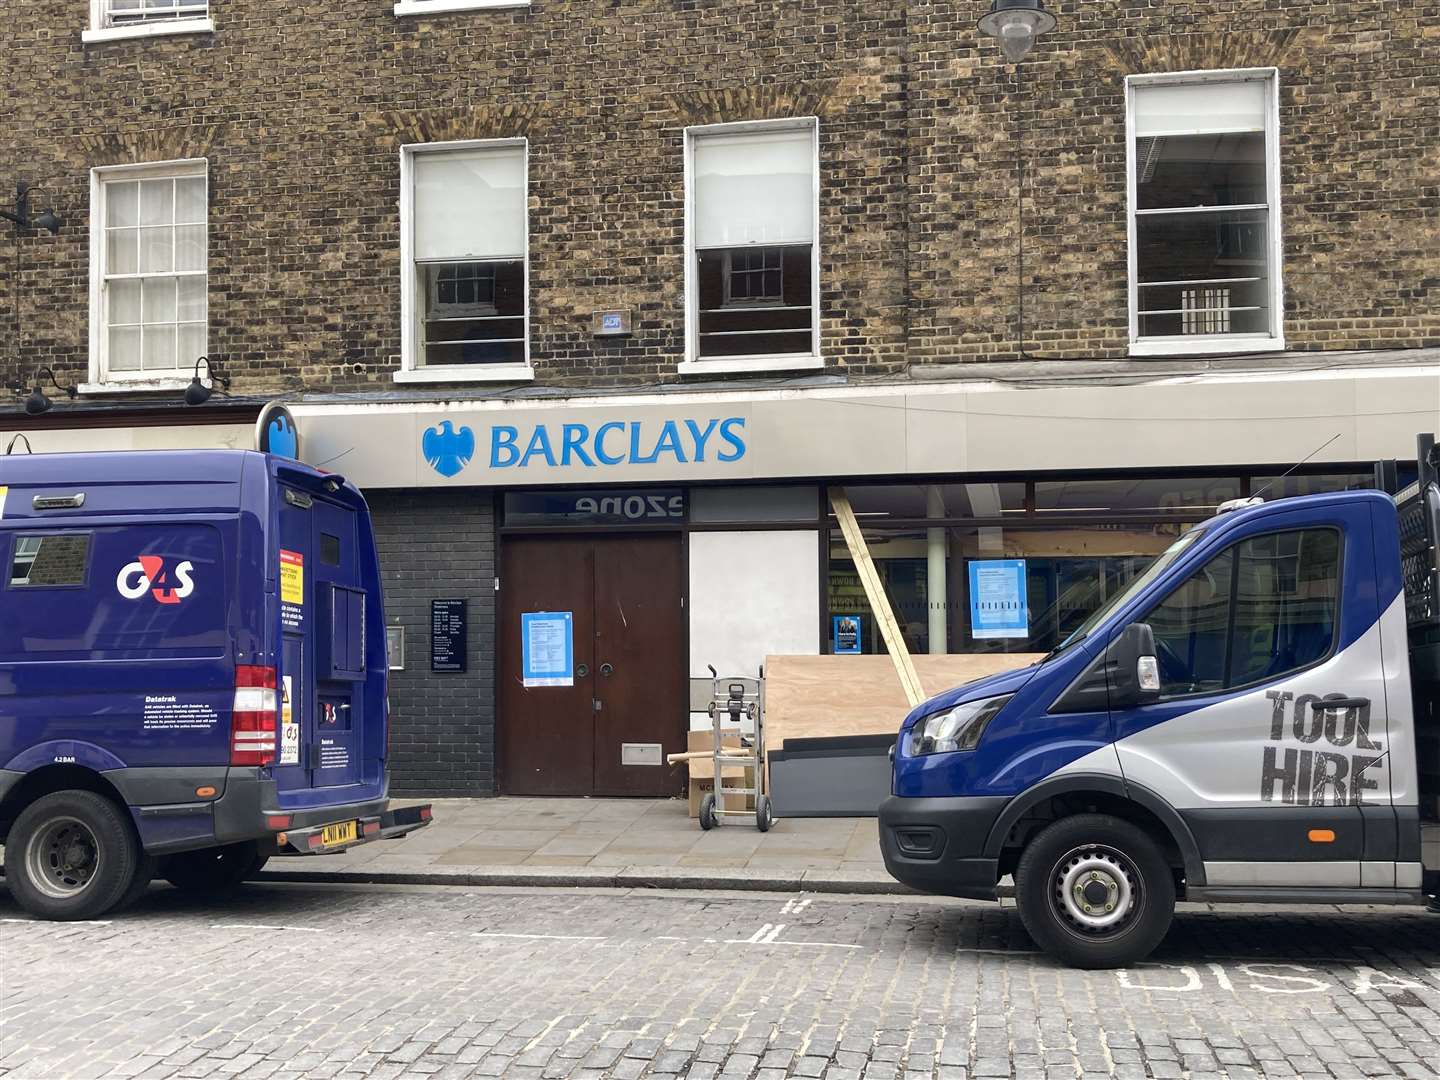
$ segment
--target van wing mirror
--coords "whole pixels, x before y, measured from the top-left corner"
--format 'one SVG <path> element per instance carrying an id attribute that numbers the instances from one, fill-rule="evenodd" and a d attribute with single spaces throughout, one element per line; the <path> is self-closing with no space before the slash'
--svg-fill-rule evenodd
<path id="1" fill-rule="evenodd" d="M 1106 665 L 1110 684 L 1110 708 L 1127 708 L 1150 703 L 1158 699 L 1160 691 L 1160 679 L 1154 637 L 1151 625 L 1144 623 L 1131 623 L 1117 636 L 1110 647 L 1110 662 Z"/>

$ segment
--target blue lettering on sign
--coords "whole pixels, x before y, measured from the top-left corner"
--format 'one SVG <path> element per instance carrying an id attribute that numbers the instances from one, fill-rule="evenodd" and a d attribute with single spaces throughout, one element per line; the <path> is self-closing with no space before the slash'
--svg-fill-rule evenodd
<path id="1" fill-rule="evenodd" d="M 585 468 L 670 462 L 677 464 L 740 461 L 748 451 L 745 433 L 746 417 L 730 417 L 722 419 L 694 420 L 667 420 L 657 425 L 641 421 L 608 421 L 593 427 L 584 423 L 564 423 L 555 428 L 539 423 L 525 433 L 515 426 L 500 424 L 490 426 L 490 469 L 581 466 Z M 475 439 L 470 427 L 455 428 L 453 422 L 446 419 L 424 433 L 421 446 L 426 460 L 441 476 L 454 477 L 468 465 L 475 452 Z"/>

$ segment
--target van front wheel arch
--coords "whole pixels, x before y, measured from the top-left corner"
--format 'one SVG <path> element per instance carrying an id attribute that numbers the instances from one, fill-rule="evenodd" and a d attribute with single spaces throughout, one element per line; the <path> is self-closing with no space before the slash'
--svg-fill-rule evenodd
<path id="1" fill-rule="evenodd" d="M 6 880 L 18 905 L 39 918 L 62 921 L 92 919 L 109 911 L 127 897 L 139 876 L 147 877 L 153 865 L 143 851 L 131 821 L 119 805 L 92 791 L 70 790 L 51 793 L 32 802 L 15 818 L 5 845 Z"/>
<path id="2" fill-rule="evenodd" d="M 1173 873 L 1165 854 L 1146 832 L 1131 822 L 1107 814 L 1085 813 L 1062 818 L 1038 833 L 1022 851 L 1015 873 L 1017 905 L 1022 922 L 1039 947 L 1070 964 L 1082 968 L 1119 968 L 1143 959 L 1162 941 L 1173 920 L 1176 893 Z"/>

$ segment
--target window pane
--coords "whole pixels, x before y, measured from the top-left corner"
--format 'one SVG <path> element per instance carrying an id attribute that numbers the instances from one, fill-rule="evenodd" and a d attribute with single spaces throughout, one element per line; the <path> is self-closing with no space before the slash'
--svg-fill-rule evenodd
<path id="1" fill-rule="evenodd" d="M 1136 218 L 1141 337 L 1238 333 L 1264 334 L 1270 330 L 1267 213 L 1263 211 L 1220 211 L 1179 215 L 1155 215 Z"/>
<path id="2" fill-rule="evenodd" d="M 1138 86 L 1134 92 L 1134 126 L 1137 137 L 1180 135 L 1264 130 L 1268 80 L 1238 80 L 1233 82 L 1216 82 Z"/>
<path id="3" fill-rule="evenodd" d="M 142 320 L 141 295 L 142 287 L 141 282 L 134 280 L 120 280 L 108 284 L 109 300 L 108 320 L 111 325 L 122 324 L 139 324 Z"/>
<path id="4" fill-rule="evenodd" d="M 142 180 L 140 186 L 140 225 L 164 225 L 172 223 L 174 219 L 173 193 L 174 183 L 172 179 Z"/>
<path id="5" fill-rule="evenodd" d="M 808 244 L 814 241 L 814 182 L 815 156 L 813 127 L 780 131 L 696 136 L 693 145 L 694 211 L 694 245 L 699 248 L 746 244 Z"/>
<path id="6" fill-rule="evenodd" d="M 813 350 L 812 247 L 807 244 L 778 248 L 737 248 L 698 252 L 699 352 L 701 357 L 797 353 L 810 354 Z M 778 278 L 778 293 L 770 295 L 768 278 Z"/>
<path id="7" fill-rule="evenodd" d="M 1349 474 L 1294 474 L 1282 477 L 1253 477 L 1251 481 L 1251 492 L 1269 501 L 1291 497 L 1354 490 L 1369 490 L 1375 488 L 1375 478 L 1373 472 Z"/>
<path id="8" fill-rule="evenodd" d="M 1026 485 L 1018 482 L 977 482 L 965 484 L 915 484 L 847 485 L 846 492 L 856 513 L 879 524 L 886 518 L 904 518 L 921 519 L 929 517 L 962 518 L 991 518 L 1003 513 L 1023 511 Z"/>
<path id="9" fill-rule="evenodd" d="M 430 365 L 499 363 L 522 363 L 525 359 L 525 288 L 523 260 L 429 264 L 420 267 L 418 279 L 425 311 L 423 327 L 424 363 Z"/>
<path id="10" fill-rule="evenodd" d="M 206 278 L 195 276 L 186 276 L 176 279 L 178 292 L 177 317 L 180 321 L 203 321 L 206 316 Z"/>
<path id="11" fill-rule="evenodd" d="M 133 182 L 111 182 L 106 185 L 105 192 L 107 225 L 111 227 L 137 225 L 139 220 L 139 183 Z"/>
<path id="12" fill-rule="evenodd" d="M 175 352 L 176 332 L 174 325 L 147 325 L 144 329 L 143 352 L 143 370 L 174 370 L 176 366 Z"/>
<path id="13" fill-rule="evenodd" d="M 167 272 L 173 270 L 173 229 L 169 227 L 139 229 L 141 242 L 140 261 L 140 271 L 144 273 Z"/>
<path id="14" fill-rule="evenodd" d="M 107 274 L 132 274 L 138 272 L 139 230 L 127 228 L 107 231 L 105 239 L 107 246 Z"/>
<path id="15" fill-rule="evenodd" d="M 1267 203 L 1265 135 L 1261 132 L 1194 136 L 1141 138 L 1137 140 L 1135 159 L 1137 208 L 1148 209 L 1255 204 Z"/>
<path id="16" fill-rule="evenodd" d="M 175 219 L 177 223 L 204 223 L 206 219 L 206 179 L 201 177 L 178 178 L 175 184 Z"/>
<path id="17" fill-rule="evenodd" d="M 523 146 L 487 150 L 415 154 L 413 159 L 415 259 L 513 258 L 524 255 L 526 245 L 525 154 Z"/>
<path id="18" fill-rule="evenodd" d="M 192 369 L 197 359 L 206 353 L 206 327 L 204 323 L 181 323 L 178 328 L 178 366 L 183 370 Z"/>
<path id="19" fill-rule="evenodd" d="M 1211 516 L 1223 502 L 1240 497 L 1240 477 L 1173 477 L 1160 479 L 1142 478 L 1123 478 L 1104 480 L 1038 481 L 1035 487 L 1035 507 L 1038 512 L 1051 513 L 1063 512 L 1180 515 L 1193 519 Z"/>
<path id="20" fill-rule="evenodd" d="M 175 227 L 175 258 L 174 269 L 180 271 L 206 269 L 206 229 L 204 225 L 187 225 Z"/>
<path id="21" fill-rule="evenodd" d="M 109 334 L 107 363 L 109 371 L 136 371 L 141 369 L 141 348 L 142 330 L 137 326 L 118 328 L 111 328 Z"/>
<path id="22" fill-rule="evenodd" d="M 10 583 L 12 587 L 72 586 L 85 584 L 90 534 L 39 536 L 18 536 L 11 566 Z"/>
<path id="23" fill-rule="evenodd" d="M 1330 529 L 1316 529 L 1257 537 L 1238 544 L 1237 604 L 1228 685 L 1239 686 L 1306 667 L 1328 655 L 1333 640 L 1337 608 L 1340 545 L 1338 532 Z"/>
<path id="24" fill-rule="evenodd" d="M 1154 633 L 1163 696 L 1217 691 L 1225 686 L 1226 645 L 1234 552 L 1227 551 L 1211 561 L 1172 593 L 1140 621 L 1149 623 Z"/>
<path id="25" fill-rule="evenodd" d="M 176 284 L 173 278 L 147 279 L 143 284 L 143 321 L 147 323 L 165 323 L 174 322 L 176 318 Z"/>

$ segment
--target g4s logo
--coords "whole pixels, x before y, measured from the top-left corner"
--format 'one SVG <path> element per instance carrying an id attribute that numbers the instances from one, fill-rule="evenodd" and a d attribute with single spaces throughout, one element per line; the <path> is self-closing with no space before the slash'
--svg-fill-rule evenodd
<path id="1" fill-rule="evenodd" d="M 141 556 L 135 561 L 125 565 L 117 574 L 116 585 L 118 592 L 127 599 L 139 599 L 148 589 L 157 602 L 163 604 L 177 604 L 195 590 L 191 575 L 194 567 L 190 561 L 180 562 L 173 570 L 173 583 L 167 573 L 162 556 Z"/>

